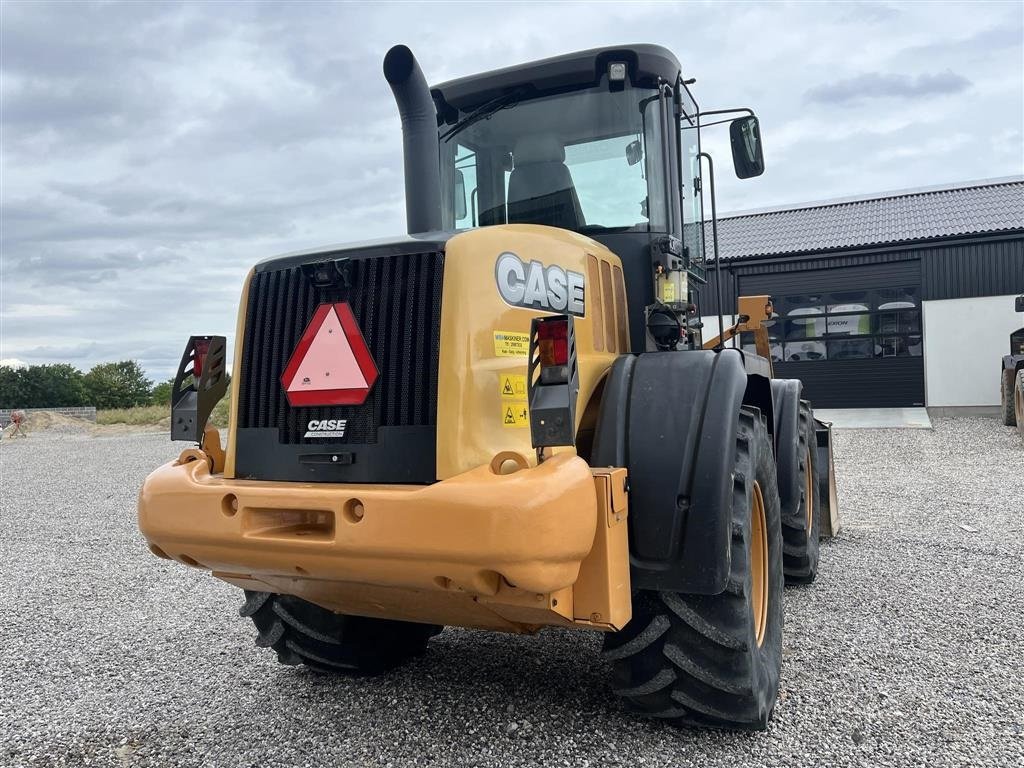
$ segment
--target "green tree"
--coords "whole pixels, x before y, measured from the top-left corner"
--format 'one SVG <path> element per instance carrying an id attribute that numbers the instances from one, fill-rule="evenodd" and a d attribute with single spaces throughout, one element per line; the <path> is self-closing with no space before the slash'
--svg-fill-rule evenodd
<path id="1" fill-rule="evenodd" d="M 23 385 L 23 377 L 20 372 L 24 369 L 0 366 L 0 407 L 5 409 L 22 407 L 26 407 Z"/>
<path id="2" fill-rule="evenodd" d="M 153 387 L 150 398 L 151 405 L 158 405 L 169 406 L 171 402 L 171 396 L 174 379 L 172 378 L 166 381 L 158 383 Z"/>
<path id="3" fill-rule="evenodd" d="M 145 374 L 138 362 L 131 360 L 96 365 L 83 377 L 91 404 L 101 409 L 134 407 L 150 402 L 152 383 Z"/>
<path id="4" fill-rule="evenodd" d="M 16 368 L 0 367 L 0 408 L 47 408 L 79 406 L 89 404 L 83 373 L 70 364 L 54 364 Z"/>

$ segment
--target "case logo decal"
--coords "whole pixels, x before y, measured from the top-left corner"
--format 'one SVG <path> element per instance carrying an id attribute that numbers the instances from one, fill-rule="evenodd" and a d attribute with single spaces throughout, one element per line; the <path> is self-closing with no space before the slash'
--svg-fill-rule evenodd
<path id="1" fill-rule="evenodd" d="M 347 419 L 332 419 L 318 420 L 314 419 L 309 421 L 307 425 L 307 430 L 303 438 L 344 438 Z"/>
<path id="2" fill-rule="evenodd" d="M 585 315 L 585 282 L 583 274 L 555 265 L 546 266 L 534 259 L 525 264 L 514 252 L 504 252 L 499 255 L 495 267 L 495 278 L 499 293 L 509 305 L 558 313 L 565 313 L 581 317 Z"/>

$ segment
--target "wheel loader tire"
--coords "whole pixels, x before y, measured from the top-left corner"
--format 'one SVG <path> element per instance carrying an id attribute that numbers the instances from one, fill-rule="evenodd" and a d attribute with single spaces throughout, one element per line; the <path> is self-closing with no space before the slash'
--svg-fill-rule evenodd
<path id="1" fill-rule="evenodd" d="M 257 646 L 274 648 L 280 663 L 288 665 L 302 664 L 318 672 L 368 676 L 381 674 L 426 651 L 427 640 L 441 631 L 441 626 L 337 614 L 294 596 L 245 590 L 245 604 L 239 611 L 241 616 L 251 618 L 258 629 Z"/>
<path id="2" fill-rule="evenodd" d="M 791 439 L 783 446 L 781 434 L 777 451 L 792 450 L 796 452 L 795 460 L 790 463 L 797 473 L 796 491 L 789 499 L 781 500 L 781 512 L 783 547 L 783 566 L 787 585 L 812 583 L 817 576 L 819 559 L 820 517 L 820 486 L 817 462 L 817 448 L 812 411 L 808 400 L 799 400 L 798 423 L 798 435 L 795 441 Z"/>
<path id="3" fill-rule="evenodd" d="M 1014 411 L 1016 424 L 1020 437 L 1024 442 L 1024 369 L 1017 371 L 1014 401 Z"/>
<path id="4" fill-rule="evenodd" d="M 1016 416 L 1015 399 L 1015 382 L 1018 377 L 1018 372 L 1010 369 L 1003 369 L 1001 377 L 1001 413 L 1004 426 L 1016 426 L 1020 424 L 1020 419 Z"/>
<path id="5" fill-rule="evenodd" d="M 698 595 L 672 592 L 638 591 L 633 596 L 633 618 L 623 631 L 605 635 L 603 655 L 613 664 L 613 689 L 633 712 L 681 724 L 728 729 L 761 730 L 766 728 L 776 700 L 781 664 L 783 566 L 779 503 L 771 441 L 757 411 L 743 408 L 739 416 L 731 510 L 731 568 L 727 590 L 717 595 Z"/>

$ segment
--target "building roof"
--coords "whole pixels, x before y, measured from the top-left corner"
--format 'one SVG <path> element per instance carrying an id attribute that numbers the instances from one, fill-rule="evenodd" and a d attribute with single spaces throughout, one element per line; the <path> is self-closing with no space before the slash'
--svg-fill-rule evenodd
<path id="1" fill-rule="evenodd" d="M 951 185 L 904 190 L 867 196 L 822 201 L 794 206 L 727 214 L 719 219 L 719 243 L 722 259 L 816 252 L 925 240 L 946 237 L 1024 229 L 1024 175 Z"/>

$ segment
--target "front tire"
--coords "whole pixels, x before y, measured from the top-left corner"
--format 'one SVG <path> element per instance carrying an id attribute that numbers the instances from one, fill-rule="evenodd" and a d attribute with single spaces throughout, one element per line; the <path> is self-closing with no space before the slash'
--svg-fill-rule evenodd
<path id="1" fill-rule="evenodd" d="M 251 618 L 258 629 L 257 646 L 273 648 L 280 663 L 288 665 L 304 665 L 318 672 L 368 676 L 381 674 L 425 652 L 428 639 L 441 631 L 441 626 L 337 614 L 295 596 L 245 590 L 245 604 L 239 611 L 241 616 Z"/>
<path id="2" fill-rule="evenodd" d="M 1001 415 L 1004 426 L 1016 426 L 1020 424 L 1022 420 L 1016 415 L 1015 392 L 1015 381 L 1018 377 L 1016 371 L 1004 368 L 1001 373 Z"/>
<path id="3" fill-rule="evenodd" d="M 797 422 L 798 434 L 795 438 L 795 446 L 790 444 L 783 445 L 783 439 L 794 440 L 780 433 L 778 451 L 793 450 L 797 453 L 791 464 L 795 469 L 796 476 L 790 497 L 782 500 L 782 510 L 783 562 L 786 584 L 808 584 L 813 582 L 817 576 L 819 560 L 820 516 L 820 486 L 817 462 L 817 448 L 812 410 L 808 401 L 800 399 Z"/>
<path id="4" fill-rule="evenodd" d="M 731 729 L 760 730 L 766 728 L 777 697 L 781 664 L 783 566 L 779 499 L 771 441 L 757 411 L 744 408 L 740 412 L 736 446 L 732 507 L 731 570 L 726 590 L 718 595 L 700 595 L 670 592 L 640 591 L 633 596 L 633 618 L 624 630 L 604 636 L 604 656 L 613 663 L 613 688 L 633 712 L 682 724 Z"/>
<path id="5" fill-rule="evenodd" d="M 1017 371 L 1014 399 L 1014 407 L 1015 421 L 1020 437 L 1024 442 L 1024 369 Z"/>

